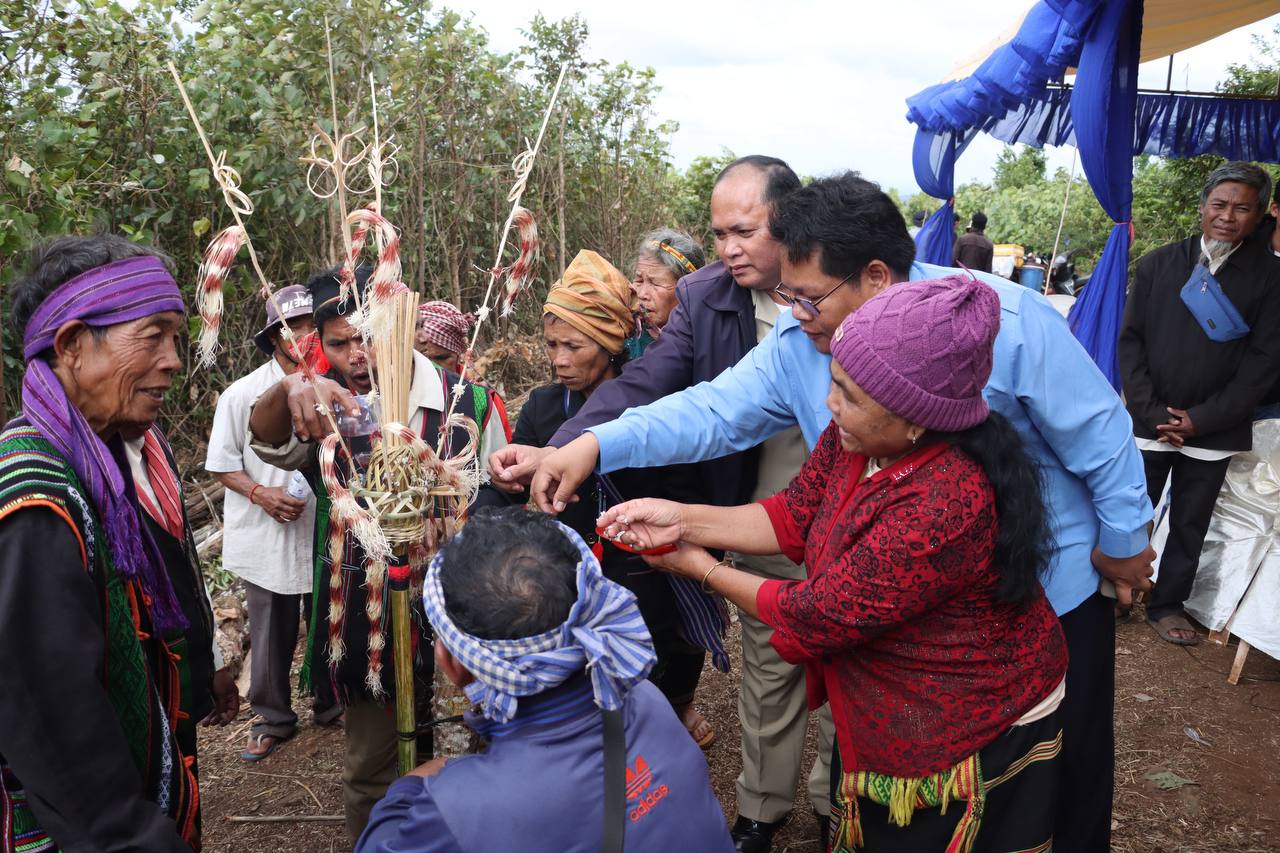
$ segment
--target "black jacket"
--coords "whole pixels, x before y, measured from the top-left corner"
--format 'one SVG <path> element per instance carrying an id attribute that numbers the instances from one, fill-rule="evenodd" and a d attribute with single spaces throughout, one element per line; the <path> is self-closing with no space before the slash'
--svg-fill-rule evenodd
<path id="1" fill-rule="evenodd" d="M 1197 433 L 1187 444 L 1205 449 L 1237 451 L 1251 449 L 1253 413 L 1280 376 L 1280 261 L 1255 240 L 1246 240 L 1219 269 L 1215 277 L 1250 328 L 1249 334 L 1235 341 L 1217 344 L 1208 338 L 1179 295 L 1200 257 L 1200 235 L 1152 251 L 1138 261 L 1120 335 L 1118 351 L 1126 403 L 1138 438 L 1157 439 L 1156 425 L 1169 421 L 1168 407 L 1187 409 Z"/>

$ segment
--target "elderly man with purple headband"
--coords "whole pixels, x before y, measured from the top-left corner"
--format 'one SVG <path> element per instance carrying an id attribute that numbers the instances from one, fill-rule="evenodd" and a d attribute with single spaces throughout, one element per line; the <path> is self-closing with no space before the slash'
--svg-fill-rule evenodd
<path id="1" fill-rule="evenodd" d="M 27 361 L 22 387 L 22 414 L 0 433 L 0 684 L 6 685 L 0 704 L 0 851 L 99 850 L 186 851 L 198 847 L 198 794 L 190 756 L 183 755 L 173 732 L 180 699 L 176 658 L 168 643 L 188 627 L 159 550 L 142 519 L 123 440 L 154 422 L 180 362 L 175 343 L 186 322 L 181 295 L 164 259 L 119 237 L 63 237 L 37 247 L 11 293 L 11 320 Z"/>

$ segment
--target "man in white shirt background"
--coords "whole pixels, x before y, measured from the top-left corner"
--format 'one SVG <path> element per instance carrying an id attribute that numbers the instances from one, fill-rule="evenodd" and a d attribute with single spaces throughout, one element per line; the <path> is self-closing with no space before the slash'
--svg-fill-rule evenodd
<path id="1" fill-rule="evenodd" d="M 280 335 L 286 323 L 298 338 L 312 330 L 312 300 L 304 286 L 282 288 L 268 305 L 266 326 L 253 337 L 257 347 L 270 357 L 267 362 L 232 384 L 218 400 L 205 466 L 226 488 L 224 502 L 223 567 L 240 578 L 245 586 L 251 647 L 249 701 L 256 716 L 243 757 L 247 762 L 262 759 L 296 732 L 297 716 L 293 710 L 290 671 L 299 634 L 299 615 L 309 617 L 313 575 L 311 540 L 315 509 L 314 495 L 304 482 L 290 489 L 291 472 L 264 463 L 248 445 L 248 422 L 251 405 L 262 393 L 298 368 Z M 334 725 L 343 710 L 331 697 L 317 694 L 314 708 L 315 720 L 320 725 Z"/>

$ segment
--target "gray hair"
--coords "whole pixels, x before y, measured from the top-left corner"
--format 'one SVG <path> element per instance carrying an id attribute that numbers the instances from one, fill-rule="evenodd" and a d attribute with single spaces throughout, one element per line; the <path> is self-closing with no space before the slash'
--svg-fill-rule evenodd
<path id="1" fill-rule="evenodd" d="M 1269 173 L 1258 165 L 1244 161 L 1231 161 L 1218 167 L 1208 177 L 1203 188 L 1200 199 L 1201 206 L 1206 203 L 1209 195 L 1215 187 L 1223 183 L 1230 182 L 1242 183 L 1255 189 L 1258 193 L 1260 210 L 1265 211 L 1270 203 L 1272 183 Z"/>
<path id="2" fill-rule="evenodd" d="M 699 269 L 705 265 L 704 249 L 688 233 L 668 228 L 660 228 L 649 232 L 642 237 L 636 254 L 638 259 L 647 259 L 656 260 L 672 271 L 677 281 L 682 277 L 688 274 L 692 271 L 670 253 L 662 248 L 663 243 L 679 253 L 693 266 L 694 270 Z"/>

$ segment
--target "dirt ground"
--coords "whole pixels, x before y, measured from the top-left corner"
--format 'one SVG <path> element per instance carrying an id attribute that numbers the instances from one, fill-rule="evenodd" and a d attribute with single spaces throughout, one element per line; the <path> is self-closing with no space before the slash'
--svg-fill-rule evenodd
<path id="1" fill-rule="evenodd" d="M 1236 687 L 1225 682 L 1236 649 L 1205 644 L 1188 650 L 1161 642 L 1136 614 L 1132 621 L 1117 626 L 1116 792 L 1112 849 L 1124 853 L 1253 853 L 1280 849 L 1280 663 L 1254 650 Z M 267 759 L 250 765 L 238 758 L 247 737 L 248 709 L 227 729 L 209 729 L 202 734 L 200 759 L 206 852 L 215 853 L 292 853 L 351 850 L 341 821 L 299 822 L 294 817 L 341 816 L 341 733 L 312 726 L 305 701 L 297 705 L 303 724 L 298 735 Z M 727 676 L 708 668 L 699 693 L 699 708 L 718 730 L 718 739 L 708 752 L 713 784 L 729 818 L 734 815 L 734 780 L 739 770 L 736 688 L 739 663 L 736 626 L 732 638 L 733 670 Z M 802 781 L 789 823 L 778 835 L 775 851 L 816 852 L 819 846 Z M 243 818 L 288 817 L 284 822 L 242 822 Z M 811 726 L 809 752 L 812 757 L 814 735 Z"/>

